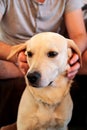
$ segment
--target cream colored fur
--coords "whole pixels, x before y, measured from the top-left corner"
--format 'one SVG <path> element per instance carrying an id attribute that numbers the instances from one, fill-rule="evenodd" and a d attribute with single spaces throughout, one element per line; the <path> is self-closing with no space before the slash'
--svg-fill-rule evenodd
<path id="1" fill-rule="evenodd" d="M 71 56 L 72 56 L 73 50 L 80 55 L 80 52 L 76 45 L 72 40 L 64 38 L 64 37 L 58 34 L 49 32 L 43 32 L 45 33 L 41 33 L 34 36 L 24 44 L 14 46 L 9 56 L 8 55 L 8 59 L 19 52 L 20 51 L 24 49 L 26 49 L 27 61 L 29 65 L 29 69 L 25 77 L 26 83 L 26 87 L 23 93 L 19 106 L 17 122 L 17 130 L 67 130 L 68 123 L 70 122 L 72 115 L 73 104 L 72 101 L 70 94 L 70 89 L 72 81 L 67 78 L 66 74 L 67 70 L 69 67 L 68 61 Z M 38 83 L 33 87 L 26 76 L 34 72 L 38 72 L 42 75 Z M 56 51 L 57 55 L 53 56 L 54 57 L 49 56 L 49 52 L 55 53 Z M 28 57 L 28 52 L 32 53 L 32 56 Z"/>

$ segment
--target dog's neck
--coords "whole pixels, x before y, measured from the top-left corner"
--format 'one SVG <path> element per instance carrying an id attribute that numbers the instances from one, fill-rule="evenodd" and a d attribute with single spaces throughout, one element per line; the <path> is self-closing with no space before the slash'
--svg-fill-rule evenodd
<path id="1" fill-rule="evenodd" d="M 60 103 L 61 101 L 69 92 L 72 81 L 70 80 L 66 77 L 63 76 L 65 75 L 62 75 L 57 78 L 56 79 L 52 84 L 53 85 L 42 88 L 35 88 L 31 86 L 26 85 L 28 86 L 26 87 L 29 87 L 29 90 L 33 97 L 33 99 L 34 97 L 36 101 L 44 103 L 44 104 L 53 105 Z"/>

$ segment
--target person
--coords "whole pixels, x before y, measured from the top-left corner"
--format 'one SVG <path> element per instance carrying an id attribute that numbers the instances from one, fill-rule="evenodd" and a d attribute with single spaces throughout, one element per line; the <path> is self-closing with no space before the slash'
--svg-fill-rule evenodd
<path id="1" fill-rule="evenodd" d="M 87 61 L 86 57 L 87 53 L 86 51 L 87 47 L 87 36 L 83 18 L 82 11 L 81 9 L 83 5 L 83 1 L 81 0 L 75 1 L 77 0 L 60 0 L 62 1 L 56 0 L 21 0 L 23 1 L 17 0 L 18 1 L 12 0 L 0 0 L 0 82 L 2 83 L 2 87 L 0 87 L 0 89 L 3 89 L 3 85 L 5 85 L 5 81 L 10 83 L 8 83 L 9 88 L 8 91 L 13 87 L 10 85 L 11 81 L 16 83 L 17 86 L 17 78 L 21 78 L 25 75 L 28 68 L 29 67 L 26 62 L 26 57 L 23 51 L 19 53 L 17 57 L 13 57 L 10 62 L 6 60 L 6 59 L 11 50 L 12 46 L 18 44 L 23 43 L 34 35 L 41 32 L 49 31 L 59 33 L 64 36 L 64 28 L 63 24 L 66 27 L 68 35 L 69 38 L 75 41 L 79 48 L 83 57 L 82 59 L 85 66 L 83 67 L 86 67 Z M 69 62 L 71 66 L 67 73 L 68 78 L 73 79 L 78 72 L 80 68 L 79 58 L 77 54 L 75 53 L 74 52 L 73 56 Z M 87 72 L 86 68 L 84 68 L 86 71 L 81 70 L 80 73 L 87 73 Z M 4 101 L 1 100 L 3 103 L 4 105 Z M 14 83 L 12 84 L 14 87 Z"/>

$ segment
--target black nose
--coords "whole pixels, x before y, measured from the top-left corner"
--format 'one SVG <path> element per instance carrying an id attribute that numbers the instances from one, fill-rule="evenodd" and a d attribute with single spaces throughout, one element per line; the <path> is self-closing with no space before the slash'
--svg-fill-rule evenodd
<path id="1" fill-rule="evenodd" d="M 37 86 L 38 83 L 41 77 L 41 74 L 40 73 L 35 71 L 36 72 L 30 73 L 28 74 L 27 77 L 31 85 L 35 86 L 33 87 Z"/>

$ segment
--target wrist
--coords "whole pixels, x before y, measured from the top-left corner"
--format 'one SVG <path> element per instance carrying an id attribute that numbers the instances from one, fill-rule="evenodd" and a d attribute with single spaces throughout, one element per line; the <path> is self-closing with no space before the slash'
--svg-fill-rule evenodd
<path id="1" fill-rule="evenodd" d="M 11 58 L 10 60 L 9 58 L 10 61 L 17 65 L 18 65 L 18 53 L 17 53 L 12 57 Z"/>
<path id="2" fill-rule="evenodd" d="M 17 65 L 18 59 L 18 53 L 14 54 L 13 54 L 12 50 L 13 50 L 11 46 L 9 53 L 7 57 L 7 61 L 8 60 L 12 62 Z"/>

